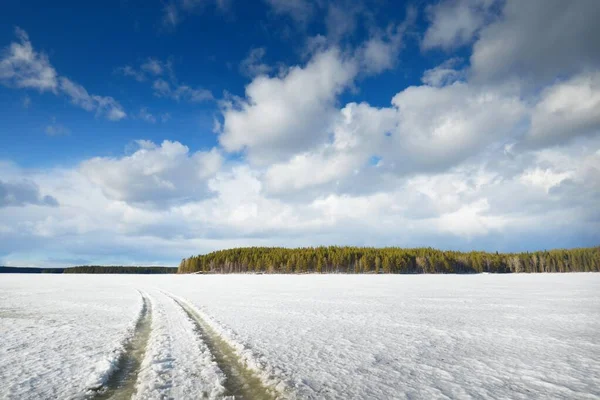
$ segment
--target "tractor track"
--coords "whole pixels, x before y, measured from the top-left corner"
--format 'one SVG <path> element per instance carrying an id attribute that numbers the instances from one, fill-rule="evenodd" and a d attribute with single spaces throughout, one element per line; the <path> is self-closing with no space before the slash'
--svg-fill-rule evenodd
<path id="1" fill-rule="evenodd" d="M 104 385 L 99 388 L 93 390 L 95 394 L 92 399 L 99 400 L 120 400 L 131 399 L 136 390 L 136 382 L 146 351 L 147 344 L 151 333 L 152 309 L 151 303 L 147 295 L 140 292 L 143 303 L 141 311 L 135 326 L 134 334 L 127 342 L 124 347 L 124 351 L 120 356 L 117 362 L 117 366 L 107 379 Z"/>
<path id="2" fill-rule="evenodd" d="M 216 363 L 225 376 L 225 380 L 223 384 L 225 391 L 224 395 L 228 397 L 232 397 L 237 400 L 273 400 L 277 398 L 272 389 L 268 388 L 260 379 L 253 370 L 246 366 L 244 362 L 236 353 L 233 347 L 220 335 L 189 305 L 174 296 L 167 294 L 176 304 L 180 306 L 194 324 L 196 328 L 196 332 L 208 348 L 213 356 Z"/>

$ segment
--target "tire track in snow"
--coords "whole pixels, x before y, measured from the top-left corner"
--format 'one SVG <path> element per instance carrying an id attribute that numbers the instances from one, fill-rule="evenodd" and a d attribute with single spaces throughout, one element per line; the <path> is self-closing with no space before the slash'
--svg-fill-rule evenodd
<path id="1" fill-rule="evenodd" d="M 170 298 L 160 291 L 152 294 L 150 299 L 153 307 L 152 330 L 148 341 L 146 353 L 137 380 L 136 390 L 132 399 L 139 400 L 176 399 L 209 399 L 213 400 L 222 399 L 225 389 L 221 384 L 225 379 L 225 375 L 218 367 L 208 347 L 195 330 L 195 325 L 181 307 Z"/>
<path id="2" fill-rule="evenodd" d="M 197 331 L 212 354 L 217 365 L 224 374 L 225 378 L 223 385 L 225 389 L 224 395 L 233 397 L 234 399 L 245 400 L 273 400 L 277 398 L 269 388 L 265 386 L 258 376 L 249 368 L 245 364 L 237 355 L 233 347 L 223 338 L 189 305 L 171 295 L 167 294 L 175 303 L 179 305 L 194 323 Z"/>
<path id="3" fill-rule="evenodd" d="M 140 367 L 146 351 L 147 344 L 151 331 L 152 309 L 151 303 L 145 294 L 140 292 L 143 303 L 141 312 L 136 323 L 133 336 L 127 342 L 124 346 L 124 351 L 120 356 L 117 362 L 117 366 L 110 375 L 104 385 L 98 389 L 94 399 L 102 400 L 107 399 L 113 400 L 130 399 L 135 394 L 137 377 L 140 371 Z"/>

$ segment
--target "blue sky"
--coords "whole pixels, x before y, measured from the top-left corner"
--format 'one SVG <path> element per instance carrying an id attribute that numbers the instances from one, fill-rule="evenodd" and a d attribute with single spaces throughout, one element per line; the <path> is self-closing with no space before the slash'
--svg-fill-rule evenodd
<path id="1" fill-rule="evenodd" d="M 212 131 L 213 120 L 219 113 L 217 101 L 198 102 L 194 104 L 157 97 L 152 89 L 152 73 L 142 83 L 117 71 L 126 66 L 137 69 L 150 59 L 171 65 L 172 73 L 179 83 L 210 91 L 217 100 L 226 93 L 241 96 L 250 78 L 240 72 L 240 65 L 252 49 L 264 49 L 263 63 L 294 65 L 306 62 L 305 50 L 307 38 L 327 33 L 325 21 L 320 18 L 297 23 L 293 16 L 276 14 L 266 2 L 240 2 L 221 7 L 213 2 L 198 2 L 189 12 L 182 4 L 177 7 L 180 21 L 175 25 L 165 22 L 166 7 L 157 2 L 153 7 L 143 7 L 141 2 L 120 2 L 83 5 L 79 2 L 65 2 L 58 6 L 33 6 L 27 2 L 10 1 L 1 18 L 0 36 L 6 45 L 15 40 L 15 26 L 25 30 L 37 50 L 47 54 L 53 67 L 61 74 L 84 86 L 89 93 L 114 96 L 131 115 L 143 108 L 154 115 L 169 114 L 169 124 L 149 124 L 141 118 L 128 118 L 117 124 L 95 117 L 84 110 L 71 107 L 65 99 L 59 101 L 52 95 L 30 91 L 21 94 L 21 102 L 14 102 L 16 93 L 10 88 L 2 88 L 3 111 L 1 116 L 6 123 L 6 129 L 16 135 L 2 135 L 0 156 L 13 159 L 25 166 L 35 166 L 41 163 L 75 163 L 93 155 L 120 155 L 126 142 L 143 138 L 156 141 L 167 139 L 181 141 L 192 149 L 211 148 L 217 141 Z M 378 106 L 387 106 L 397 89 L 388 85 L 392 79 L 400 88 L 420 82 L 421 72 L 438 62 L 441 56 L 435 54 L 421 55 L 416 38 L 405 42 L 405 51 L 412 61 L 377 76 L 361 79 L 359 92 L 345 92 L 339 97 L 340 102 L 365 101 Z M 384 27 L 391 23 L 403 21 L 412 4 L 400 5 L 382 4 L 368 10 Z M 45 137 L 39 134 L 54 120 L 74 134 L 63 140 Z M 344 46 L 352 46 L 364 39 L 366 23 L 356 16 L 356 31 L 341 39 Z M 48 149 L 55 146 L 61 150 L 48 155 Z M 30 102 L 31 106 L 23 107 L 23 101 Z"/>
<path id="2" fill-rule="evenodd" d="M 246 2 L 231 0 L 120 1 L 99 3 L 7 1 L 0 18 L 0 264 L 57 266 L 83 263 L 176 264 L 183 256 L 234 246 L 261 245 L 387 245 L 515 251 L 600 244 L 600 217 L 596 205 L 600 197 L 600 46 L 597 42 L 600 7 L 594 0 L 583 0 L 566 5 L 562 1 L 459 0 L 391 2 L 380 0 L 265 0 Z"/>

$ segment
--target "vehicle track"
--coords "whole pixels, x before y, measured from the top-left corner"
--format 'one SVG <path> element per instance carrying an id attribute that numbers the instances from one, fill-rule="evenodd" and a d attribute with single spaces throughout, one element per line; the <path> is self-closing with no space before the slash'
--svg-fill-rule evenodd
<path id="1" fill-rule="evenodd" d="M 234 399 L 245 400 L 273 400 L 277 398 L 273 391 L 263 384 L 263 383 L 253 370 L 247 367 L 236 353 L 233 347 L 220 336 L 193 308 L 184 302 L 170 295 L 168 295 L 174 302 L 180 306 L 183 310 L 195 324 L 197 332 L 212 354 L 217 365 L 224 374 L 226 378 L 222 386 L 226 389 L 224 395 L 233 397 Z"/>
<path id="2" fill-rule="evenodd" d="M 141 312 L 136 324 L 133 336 L 125 345 L 124 351 L 119 358 L 117 366 L 104 385 L 96 390 L 96 394 L 93 398 L 99 400 L 120 400 L 131 399 L 136 389 L 136 382 L 145 353 L 148 340 L 151 332 L 152 310 L 151 302 L 146 295 L 140 292 L 143 303 Z"/>

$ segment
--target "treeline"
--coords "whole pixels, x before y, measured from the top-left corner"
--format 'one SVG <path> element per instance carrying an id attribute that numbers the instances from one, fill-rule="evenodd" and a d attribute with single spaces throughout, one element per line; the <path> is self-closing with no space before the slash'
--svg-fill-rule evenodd
<path id="1" fill-rule="evenodd" d="M 26 273 L 30 274 L 45 273 L 49 273 L 60 274 L 64 272 L 64 268 L 47 268 L 25 267 L 12 267 L 0 266 L 0 273 Z"/>
<path id="2" fill-rule="evenodd" d="M 0 266 L 0 273 L 21 273 L 34 274 L 45 273 L 60 274 L 64 273 L 95 274 L 174 274 L 178 272 L 178 268 L 172 267 L 121 266 L 79 266 L 67 268 L 52 268 L 20 267 L 8 267 Z"/>
<path id="3" fill-rule="evenodd" d="M 430 248 L 420 248 L 412 249 L 392 248 L 332 247 L 314 247 L 292 249 L 275 247 L 257 247 L 228 249 L 183 259 L 178 268 L 178 273 L 316 273 L 391 273 L 412 274 L 435 273 L 525 273 L 548 272 L 600 272 L 600 247 L 556 250 L 516 253 L 492 253 L 476 251 L 469 252 L 443 251 Z"/>
<path id="4" fill-rule="evenodd" d="M 177 273 L 178 269 L 173 267 L 155 267 L 133 266 L 75 266 L 77 267 L 65 268 L 64 273 L 96 274 L 172 274 Z"/>

